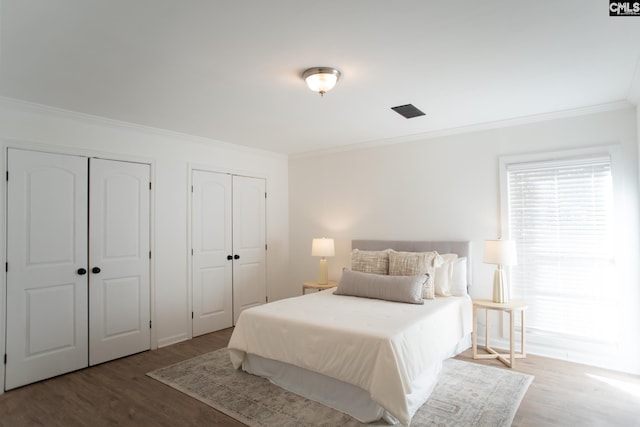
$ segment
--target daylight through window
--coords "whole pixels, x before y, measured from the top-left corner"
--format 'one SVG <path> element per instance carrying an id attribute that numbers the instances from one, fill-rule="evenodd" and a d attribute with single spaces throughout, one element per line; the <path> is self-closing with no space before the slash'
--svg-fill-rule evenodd
<path id="1" fill-rule="evenodd" d="M 506 164 L 508 225 L 510 238 L 516 240 L 518 251 L 518 266 L 511 270 L 512 297 L 528 302 L 528 329 L 535 334 L 577 338 L 583 340 L 604 342 L 616 339 L 610 335 L 615 317 L 608 314 L 615 312 L 614 299 L 617 282 L 614 276 L 612 235 L 613 223 L 613 193 L 610 156 L 601 156 L 588 158 L 543 162 Z"/>

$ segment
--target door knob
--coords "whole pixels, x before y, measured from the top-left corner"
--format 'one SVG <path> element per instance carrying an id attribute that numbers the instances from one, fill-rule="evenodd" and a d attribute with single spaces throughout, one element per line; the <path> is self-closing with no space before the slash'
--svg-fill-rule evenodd
<path id="1" fill-rule="evenodd" d="M 87 272 L 87 270 L 83 268 L 79 268 L 77 271 L 77 274 L 80 275 L 85 275 Z"/>
<path id="2" fill-rule="evenodd" d="M 234 254 L 234 259 L 236 259 L 236 260 L 240 258 L 240 256 L 236 254 L 235 256 Z"/>
<path id="3" fill-rule="evenodd" d="M 227 260 L 232 260 L 233 259 L 232 255 L 227 255 Z"/>
<path id="4" fill-rule="evenodd" d="M 97 274 L 101 272 L 101 269 L 98 267 L 93 267 L 92 269 L 92 273 Z"/>

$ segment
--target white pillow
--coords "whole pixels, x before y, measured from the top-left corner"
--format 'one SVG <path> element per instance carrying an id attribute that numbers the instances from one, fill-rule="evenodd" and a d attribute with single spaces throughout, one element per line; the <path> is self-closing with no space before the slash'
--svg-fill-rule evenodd
<path id="1" fill-rule="evenodd" d="M 467 295 L 467 257 L 460 257 L 452 263 L 452 274 L 450 282 L 450 287 L 451 295 L 456 296 L 463 296 Z"/>
<path id="2" fill-rule="evenodd" d="M 452 296 L 450 285 L 453 272 L 453 265 L 458 256 L 457 254 L 442 254 L 441 256 L 443 260 L 441 266 L 435 269 L 434 285 L 435 287 L 435 294 L 439 296 Z"/>

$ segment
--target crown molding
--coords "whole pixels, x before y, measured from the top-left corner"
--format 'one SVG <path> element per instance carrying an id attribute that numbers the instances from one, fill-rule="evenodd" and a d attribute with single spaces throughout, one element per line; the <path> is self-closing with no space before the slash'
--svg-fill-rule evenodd
<path id="1" fill-rule="evenodd" d="M 628 91 L 627 99 L 635 105 L 638 106 L 640 103 L 640 55 L 636 63 L 633 77 L 631 80 Z"/>
<path id="2" fill-rule="evenodd" d="M 368 141 L 344 146 L 293 154 L 288 157 L 291 159 L 313 157 L 390 145 L 419 141 L 429 140 L 448 136 L 478 132 L 554 120 L 633 108 L 635 103 L 626 100 L 573 109 L 564 110 L 519 117 L 498 121 L 488 122 L 453 128 L 442 129 L 400 137 Z"/>
<path id="3" fill-rule="evenodd" d="M 285 154 L 226 142 L 184 133 L 157 128 L 64 109 L 8 97 L 0 96 L 0 105 L 9 108 L 31 113 L 52 115 L 59 118 L 77 121 L 120 130 L 128 130 L 181 141 L 186 141 L 207 146 L 247 153 L 257 153 L 278 158 L 287 158 L 291 159 L 313 157 L 410 142 L 429 140 L 448 136 L 471 133 L 553 120 L 632 108 L 640 102 L 640 82 L 640 61 L 636 71 L 636 77 L 630 87 L 627 99 L 614 102 L 578 108 L 538 114 L 453 128 L 441 129 L 399 137 L 374 140 L 337 147 L 299 153 Z"/>
<path id="4" fill-rule="evenodd" d="M 201 144 L 213 147 L 241 152 L 265 155 L 280 158 L 287 158 L 286 154 L 240 145 L 184 133 L 128 122 L 93 115 L 46 105 L 3 96 L 0 96 L 0 106 L 33 114 L 43 114 L 57 117 L 57 118 L 77 121 L 83 123 L 106 127 L 118 130 L 127 130 L 142 133 L 148 135 L 157 136 L 182 142 L 187 141 L 192 143 Z"/>

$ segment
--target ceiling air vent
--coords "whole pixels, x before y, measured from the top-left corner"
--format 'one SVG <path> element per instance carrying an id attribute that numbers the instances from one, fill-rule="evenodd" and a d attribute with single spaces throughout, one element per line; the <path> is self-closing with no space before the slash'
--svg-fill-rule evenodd
<path id="1" fill-rule="evenodd" d="M 425 115 L 426 114 L 411 104 L 407 104 L 390 108 L 407 119 Z"/>

